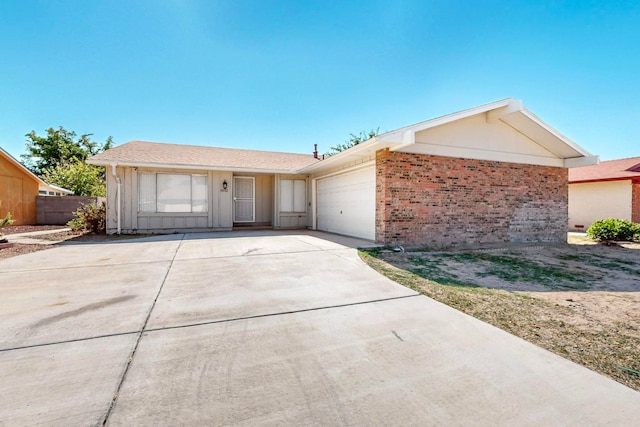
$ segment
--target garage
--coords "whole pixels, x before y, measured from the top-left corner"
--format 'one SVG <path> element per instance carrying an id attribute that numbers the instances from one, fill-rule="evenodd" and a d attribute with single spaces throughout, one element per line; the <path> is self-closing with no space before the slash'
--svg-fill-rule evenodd
<path id="1" fill-rule="evenodd" d="M 368 239 L 375 240 L 375 214 L 376 210 L 375 203 L 375 167 L 371 166 L 317 180 L 317 229 L 330 232 Z"/>

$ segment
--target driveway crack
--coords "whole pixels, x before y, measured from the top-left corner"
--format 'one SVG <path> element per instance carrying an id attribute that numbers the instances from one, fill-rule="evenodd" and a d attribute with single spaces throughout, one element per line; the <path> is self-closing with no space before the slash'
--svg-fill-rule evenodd
<path id="1" fill-rule="evenodd" d="M 142 327 L 139 332 L 133 349 L 129 357 L 111 402 L 103 420 L 102 425 L 106 425 L 112 412 L 115 407 L 121 389 L 126 378 L 148 323 L 156 304 L 166 282 L 168 276 L 171 270 L 176 257 L 184 240 L 184 233 L 170 261 L 170 262 L 165 275 L 146 317 Z"/>

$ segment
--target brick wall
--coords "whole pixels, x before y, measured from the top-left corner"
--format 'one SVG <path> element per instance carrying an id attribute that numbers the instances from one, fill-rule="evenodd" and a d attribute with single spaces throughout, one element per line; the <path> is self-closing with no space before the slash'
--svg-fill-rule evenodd
<path id="1" fill-rule="evenodd" d="M 632 216 L 631 220 L 635 223 L 640 223 L 640 178 L 636 178 L 632 180 Z"/>
<path id="2" fill-rule="evenodd" d="M 567 169 L 560 168 L 393 152 L 381 149 L 376 155 L 376 241 L 390 245 L 438 247 L 534 242 L 566 242 L 568 216 L 567 211 Z"/>

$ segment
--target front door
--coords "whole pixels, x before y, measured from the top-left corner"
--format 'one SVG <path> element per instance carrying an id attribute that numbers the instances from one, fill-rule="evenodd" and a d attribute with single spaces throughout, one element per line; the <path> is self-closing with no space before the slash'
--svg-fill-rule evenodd
<path id="1" fill-rule="evenodd" d="M 233 191 L 234 209 L 234 222 L 255 222 L 255 177 L 248 177 L 236 176 L 234 179 Z"/>

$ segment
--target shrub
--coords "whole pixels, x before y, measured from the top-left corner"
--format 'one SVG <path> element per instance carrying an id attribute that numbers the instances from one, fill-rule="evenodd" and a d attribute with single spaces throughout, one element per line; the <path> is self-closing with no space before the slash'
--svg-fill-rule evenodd
<path id="1" fill-rule="evenodd" d="M 84 204 L 72 214 L 76 217 L 67 223 L 68 227 L 75 231 L 87 231 L 95 233 L 104 233 L 106 229 L 106 207 L 104 202 L 99 204 Z"/>
<path id="2" fill-rule="evenodd" d="M 640 225 L 627 220 L 609 218 L 594 222 L 588 229 L 586 234 L 592 239 L 598 241 L 610 241 L 614 240 L 619 241 L 640 241 Z"/>
<path id="3" fill-rule="evenodd" d="M 0 218 L 0 228 L 10 225 L 15 221 L 13 220 L 10 212 L 7 212 L 5 218 Z M 4 240 L 4 235 L 0 231 L 0 240 Z M 0 202 L 0 207 L 2 204 L 0 200 Z"/>

